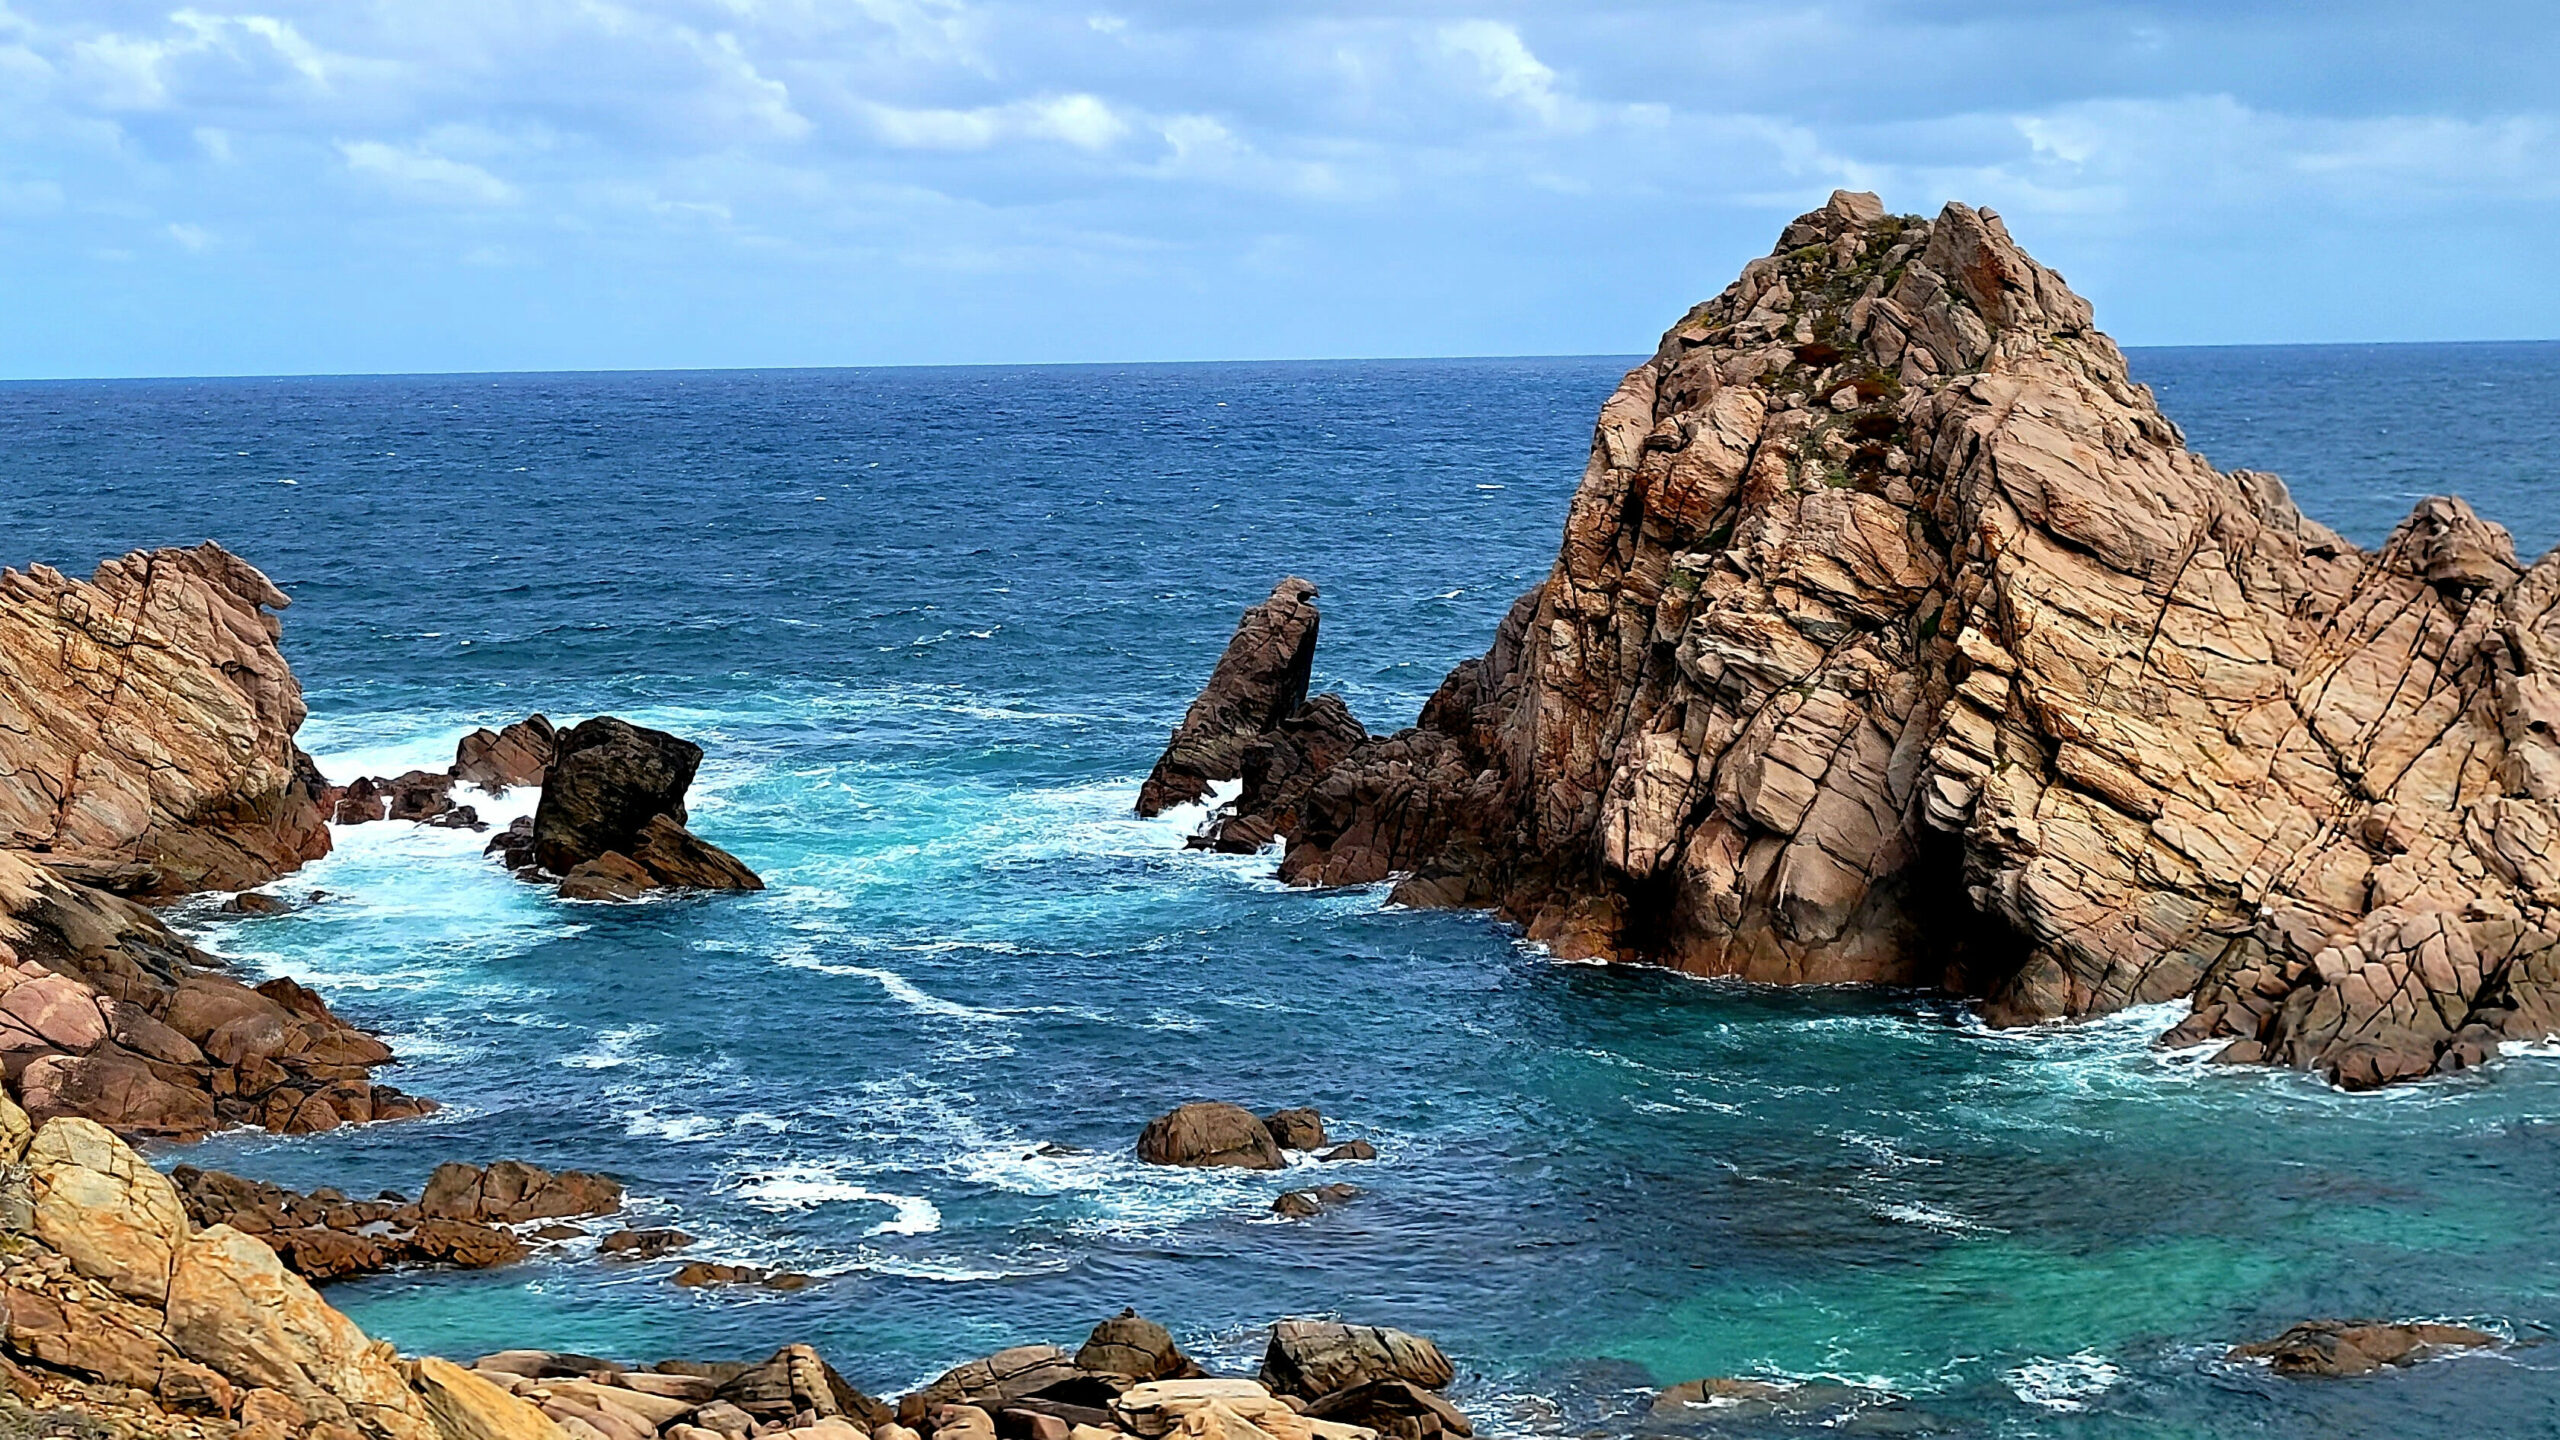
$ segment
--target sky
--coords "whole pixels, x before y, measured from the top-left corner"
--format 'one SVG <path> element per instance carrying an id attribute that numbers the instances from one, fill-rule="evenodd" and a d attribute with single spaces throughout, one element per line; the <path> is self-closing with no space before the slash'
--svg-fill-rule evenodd
<path id="1" fill-rule="evenodd" d="M 1374 0 L 191 0 L 0 0 L 0 378 L 1639 352 L 1836 186 L 1878 191 L 1894 210 L 1931 213 L 1951 198 L 1999 210 L 2019 240 L 2096 302 L 2100 323 L 2128 345 L 2560 337 L 2560 4 L 1983 0 L 1515 4 Z"/>

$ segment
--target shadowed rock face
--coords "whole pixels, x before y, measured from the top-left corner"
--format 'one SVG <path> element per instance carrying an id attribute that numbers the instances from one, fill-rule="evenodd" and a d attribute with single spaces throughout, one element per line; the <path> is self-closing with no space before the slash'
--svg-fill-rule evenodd
<path id="1" fill-rule="evenodd" d="M 1265 601 L 1246 612 L 1207 685 L 1190 709 L 1142 788 L 1136 808 L 1141 816 L 1153 816 L 1172 806 L 1196 802 L 1206 795 L 1211 782 L 1240 778 L 1248 747 L 1306 702 L 1318 627 L 1314 584 L 1291 576 L 1279 582 Z"/>
<path id="2" fill-rule="evenodd" d="M 1398 879 L 1399 901 L 1498 908 L 1562 954 L 1637 960 L 1776 983 L 1864 981 L 1933 985 L 1972 996 L 2001 1024 L 2194 996 L 2180 1040 L 2231 1039 L 2226 1058 L 2312 1067 L 2358 1088 L 2477 1062 L 2500 1041 L 2560 1030 L 2559 836 L 2560 560 L 2519 567 L 2507 534 L 2453 499 L 2429 499 L 2372 555 L 2301 515 L 2274 476 L 2218 472 L 2185 446 L 2078 296 L 2014 245 L 1997 216 L 1952 204 L 1933 221 L 1886 215 L 1873 197 L 1845 193 L 1798 221 L 1724 293 L 1687 314 L 1606 402 L 1553 571 L 1506 616 L 1487 655 L 1452 672 L 1413 729 L 1357 743 L 1307 788 L 1282 873 L 1309 885 Z"/>

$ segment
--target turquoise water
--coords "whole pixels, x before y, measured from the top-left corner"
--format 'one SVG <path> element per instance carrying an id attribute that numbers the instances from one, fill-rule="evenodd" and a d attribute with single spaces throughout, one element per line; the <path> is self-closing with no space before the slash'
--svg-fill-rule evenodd
<path id="1" fill-rule="evenodd" d="M 805 1338 L 883 1393 L 1005 1342 L 1076 1339 L 1094 1318 L 1134 1303 L 1212 1360 L 1247 1368 L 1273 1316 L 1330 1312 L 1430 1333 L 1461 1362 L 1460 1400 L 1496 1434 L 1625 1433 L 1657 1385 L 1714 1374 L 1826 1377 L 1873 1388 L 1870 1431 L 2053 1436 L 2548 1434 L 2560 1415 L 2547 1329 L 2560 1321 L 2560 1062 L 2534 1055 L 2384 1095 L 2345 1097 L 2293 1074 L 2225 1073 L 2148 1047 L 2167 1015 L 1995 1034 L 1947 1000 L 1867 991 L 1780 992 L 1551 962 L 1482 916 L 1394 911 L 1377 891 L 1288 892 L 1268 859 L 1185 852 L 1186 816 L 1134 819 L 1135 787 L 1244 606 L 1291 570 L 1325 587 L 1319 675 L 1375 727 L 1399 724 L 1548 562 L 1597 405 L 1626 361 L 1552 361 L 160 383 L 0 387 L 0 473 L 14 553 L 75 568 L 132 545 L 222 537 L 296 596 L 285 639 L 313 703 L 304 741 L 334 778 L 442 763 L 471 724 L 611 711 L 705 743 L 693 823 L 767 876 L 764 894 L 582 907 L 512 882 L 461 832 L 367 825 L 277 891 L 326 899 L 273 920 L 179 910 L 190 933 L 251 971 L 300 975 L 404 1055 L 391 1081 L 449 1103 L 431 1120 L 299 1139 L 231 1135 L 162 1156 L 305 1185 L 412 1188 L 438 1160 L 516 1157 L 625 1176 L 637 1223 L 675 1223 L 703 1238 L 693 1255 L 828 1276 L 802 1294 L 688 1292 L 572 1248 L 501 1273 L 396 1275 L 333 1288 L 338 1304 L 405 1348 L 463 1353 L 530 1343 L 644 1358 L 757 1354 Z M 2138 354 L 2200 449 L 2288 474 L 2307 507 L 2369 542 L 2425 491 L 2455 483 L 2536 547 L 2560 536 L 2547 478 L 2560 419 L 2560 346 Z M 1148 1115 L 1198 1097 L 1316 1106 L 1379 1161 L 1258 1176 L 1151 1170 L 1127 1152 Z M 2227 1344 L 2331 1313 L 2467 1318 L 2528 1343 L 2368 1381 L 2304 1386 L 2217 1359 Z M 1322 1174 L 1366 1193 L 1314 1222 L 1274 1222 L 1270 1198 Z M 1828 1433 L 1815 1423 L 1702 1413 L 1684 1428 L 1718 1434 Z"/>

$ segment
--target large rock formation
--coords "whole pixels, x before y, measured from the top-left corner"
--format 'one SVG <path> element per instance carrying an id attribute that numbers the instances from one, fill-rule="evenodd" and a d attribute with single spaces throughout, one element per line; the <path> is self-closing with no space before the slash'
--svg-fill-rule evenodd
<path id="1" fill-rule="evenodd" d="M 1209 681 L 1191 707 L 1142 787 L 1137 804 L 1139 815 L 1152 817 L 1173 806 L 1197 802 L 1208 794 L 1210 783 L 1240 778 L 1247 750 L 1306 701 L 1318 631 L 1317 586 L 1291 576 L 1275 585 L 1268 599 L 1246 611 Z"/>
<path id="2" fill-rule="evenodd" d="M 763 881 L 733 856 L 687 831 L 684 798 L 704 753 L 699 746 L 674 735 L 604 715 L 556 733 L 537 808 L 521 841 L 502 835 L 488 847 L 517 868 L 535 867 L 561 878 L 561 895 L 574 899 L 630 899 L 652 888 L 761 890 Z"/>
<path id="3" fill-rule="evenodd" d="M 2478 1062 L 2500 1041 L 2560 1031 L 2560 863 L 2551 858 L 2560 826 L 2560 560 L 2519 567 L 2507 535 L 2453 499 L 2429 499 L 2371 555 L 2300 514 L 2274 476 L 2219 472 L 2191 451 L 2063 280 L 2018 249 L 1996 215 L 1952 204 L 1934 220 L 1887 215 L 1873 197 L 1843 193 L 1788 227 L 1775 251 L 1677 324 L 1606 402 L 1554 569 L 1510 610 L 1486 656 L 1457 667 L 1409 730 L 1359 743 L 1308 787 L 1282 874 L 1312 885 L 1396 880 L 1400 901 L 1497 908 L 1563 954 L 1639 960 L 1769 982 L 1875 981 L 1947 987 L 2009 1024 L 2194 996 L 2180 1039 L 2228 1038 L 2227 1058 L 2306 1066 L 2357 1088 Z"/>
<path id="4" fill-rule="evenodd" d="M 258 885 L 327 852 L 330 842 L 319 803 L 323 782 L 292 739 L 306 712 L 298 685 L 277 647 L 280 611 L 291 601 L 249 564 L 209 542 L 193 548 L 138 552 L 102 563 L 85 583 L 41 565 L 0 572 L 0 774 L 0 845 L 75 866 L 127 865 L 129 887 L 154 896 Z"/>

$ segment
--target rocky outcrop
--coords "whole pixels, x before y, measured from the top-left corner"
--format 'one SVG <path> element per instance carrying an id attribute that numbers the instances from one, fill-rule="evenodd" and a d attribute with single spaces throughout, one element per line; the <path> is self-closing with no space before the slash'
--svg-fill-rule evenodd
<path id="1" fill-rule="evenodd" d="M 0 771 L 12 779 L 0 792 L 0 845 L 71 867 L 111 864 L 140 867 L 124 887 L 152 897 L 256 886 L 327 852 L 330 843 L 319 802 L 323 781 L 292 739 L 305 714 L 300 689 L 276 645 L 287 597 L 249 564 L 209 542 L 194 548 L 139 552 L 102 563 L 86 583 L 43 566 L 0 571 Z"/>
<path id="2" fill-rule="evenodd" d="M 2219 472 L 2190 450 L 2062 279 L 2019 250 L 1996 215 L 1952 204 L 1934 219 L 1887 215 L 1873 197 L 1844 193 L 1788 227 L 1777 249 L 1679 322 L 1607 400 L 1553 570 L 1506 615 L 1486 656 L 1457 667 L 1408 730 L 1358 743 L 1307 789 L 1281 874 L 1307 885 L 1394 881 L 1399 902 L 1496 908 L 1562 955 L 1637 960 L 1772 983 L 1867 981 L 1949 988 L 2004 1025 L 2194 997 L 2180 1041 L 2226 1041 L 2225 1059 L 2300 1065 L 2357 1088 L 2476 1063 L 2502 1042 L 2560 1031 L 2560 872 L 2546 858 L 2560 829 L 2560 558 L 2519 566 L 2505 533 L 2451 499 L 2428 500 L 2372 554 L 2300 514 L 2274 476 Z"/>
<path id="3" fill-rule="evenodd" d="M 686 830 L 684 797 L 702 757 L 700 747 L 668 733 L 635 726 L 614 717 L 596 717 L 557 734 L 535 815 L 521 838 L 512 833 L 495 838 L 488 849 L 516 869 L 559 876 L 564 899 L 631 900 L 652 889 L 761 890 L 763 881 L 739 860 Z"/>
<path id="4" fill-rule="evenodd" d="M 2272 1340 L 2239 1345 L 2228 1353 L 2229 1360 L 2264 1360 L 2278 1374 L 2301 1378 L 2331 1378 L 2366 1374 L 2385 1367 L 2406 1365 L 2467 1350 L 2493 1347 L 2503 1343 L 2499 1336 L 2469 1327 L 2431 1322 L 2362 1322 L 2313 1319 L 2294 1326 Z"/>
<path id="5" fill-rule="evenodd" d="M 1224 1102 L 1196 1102 L 1180 1106 L 1148 1123 L 1137 1142 L 1137 1155 L 1147 1163 L 1178 1166 L 1277 1169 L 1284 1165 L 1281 1150 L 1263 1121 L 1242 1107 Z"/>
<path id="6" fill-rule="evenodd" d="M 1141 789 L 1136 808 L 1141 816 L 1154 816 L 1173 806 L 1197 802 L 1208 794 L 1210 783 L 1240 778 L 1247 749 L 1306 702 L 1318 630 L 1317 587 L 1292 576 L 1277 583 L 1266 600 L 1246 611 L 1201 695 L 1193 703 Z"/>
<path id="7" fill-rule="evenodd" d="M 415 769 L 396 777 L 362 777 L 335 791 L 330 815 L 334 824 L 345 825 L 391 820 L 467 829 L 484 829 L 473 806 L 455 804 L 451 798 L 453 776 Z"/>
<path id="8" fill-rule="evenodd" d="M 494 731 L 484 728 L 471 732 L 458 743 L 456 758 L 449 774 L 458 783 L 471 785 L 493 794 L 520 786 L 541 787 L 555 753 L 556 730 L 546 717 L 538 713 Z"/>
<path id="9" fill-rule="evenodd" d="M 325 1188 L 306 1195 L 283 1187 L 186 1165 L 169 1173 L 189 1219 L 202 1228 L 221 1224 L 263 1240 L 295 1274 L 317 1283 L 412 1266 L 447 1266 L 474 1270 L 513 1263 L 530 1253 L 526 1242 L 501 1226 L 564 1216 L 612 1213 L 620 1208 L 621 1186 L 607 1177 L 572 1171 L 555 1174 L 519 1162 L 503 1161 L 485 1170 L 467 1165 L 442 1166 L 419 1203 L 389 1193 L 364 1201 Z"/>
<path id="10" fill-rule="evenodd" d="M 253 989 L 214 971 L 213 963 L 143 907 L 119 896 L 65 881 L 21 852 L 0 850 L 0 1074 L 38 1122 L 65 1115 L 87 1116 L 127 1135 L 190 1138 L 224 1125 L 246 1124 L 294 1134 L 425 1113 L 433 1104 L 369 1081 L 367 1071 L 392 1059 L 388 1046 L 337 1018 L 314 994 L 283 977 Z"/>

